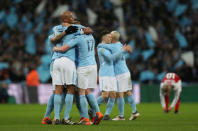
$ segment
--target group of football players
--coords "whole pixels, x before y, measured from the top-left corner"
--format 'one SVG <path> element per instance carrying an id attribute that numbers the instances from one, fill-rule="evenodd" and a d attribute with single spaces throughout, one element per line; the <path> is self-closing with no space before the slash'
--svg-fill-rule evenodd
<path id="1" fill-rule="evenodd" d="M 52 80 L 53 92 L 48 101 L 45 115 L 42 121 L 42 124 L 52 124 L 59 125 L 57 124 L 74 125 L 90 125 L 94 124 L 96 125 L 100 124 L 101 120 L 125 120 L 124 113 L 124 95 L 126 95 L 128 103 L 131 107 L 131 115 L 129 120 L 135 120 L 140 115 L 137 110 L 132 91 L 132 82 L 129 70 L 126 64 L 125 56 L 127 52 L 132 54 L 132 49 L 130 45 L 123 45 L 119 40 L 121 35 L 116 31 L 105 31 L 101 33 L 101 43 L 99 43 L 95 51 L 95 42 L 92 29 L 81 25 L 79 21 L 74 20 L 72 12 L 66 10 L 60 17 L 62 23 L 52 28 L 53 33 L 49 35 L 49 44 L 52 54 L 50 69 Z M 173 85 L 171 79 L 179 77 L 173 73 L 169 73 L 161 85 L 160 96 L 163 108 L 167 113 L 176 105 L 175 113 L 178 111 L 180 91 L 181 92 L 180 84 L 175 84 L 180 90 L 174 100 L 170 108 L 168 108 L 168 95 Z M 79 112 L 80 118 L 79 122 L 72 122 L 70 115 L 74 99 L 76 100 L 76 104 Z M 119 111 L 119 115 L 115 118 L 111 119 L 110 114 L 113 108 L 115 101 L 116 98 Z M 97 86 L 97 75 L 99 75 L 99 84 L 101 95 L 96 99 L 92 92 Z M 101 113 L 99 105 L 107 101 L 105 114 Z M 97 73 L 97 66 L 95 56 L 96 50 L 99 60 L 99 73 Z M 60 114 L 64 105 L 65 105 L 64 116 L 62 120 L 60 118 Z M 52 110 L 54 110 L 54 120 L 50 118 Z M 87 108 L 89 104 L 90 109 Z"/>

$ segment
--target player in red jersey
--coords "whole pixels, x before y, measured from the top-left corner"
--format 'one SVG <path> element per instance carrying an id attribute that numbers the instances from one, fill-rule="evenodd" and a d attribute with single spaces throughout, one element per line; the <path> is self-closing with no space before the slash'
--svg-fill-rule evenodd
<path id="1" fill-rule="evenodd" d="M 180 102 L 180 96 L 182 89 L 182 83 L 180 78 L 177 74 L 173 73 L 167 73 L 163 79 L 160 85 L 160 98 L 162 107 L 164 111 L 168 113 L 170 111 L 175 107 L 175 111 L 173 112 L 178 113 L 179 106 Z M 169 96 L 172 89 L 174 90 L 174 98 L 169 108 Z"/>

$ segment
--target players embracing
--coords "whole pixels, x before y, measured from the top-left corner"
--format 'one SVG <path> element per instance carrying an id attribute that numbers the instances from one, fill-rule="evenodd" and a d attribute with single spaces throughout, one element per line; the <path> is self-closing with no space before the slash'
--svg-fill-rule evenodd
<path id="1" fill-rule="evenodd" d="M 110 51 L 108 52 L 114 57 L 109 58 L 112 62 L 113 72 L 111 75 L 111 70 L 106 71 L 106 76 L 111 76 L 112 78 L 113 79 L 113 76 L 116 80 L 116 83 L 114 84 L 107 84 L 110 82 L 114 83 L 113 82 L 113 80 L 107 80 L 101 75 L 102 76 L 99 75 L 100 82 L 100 86 L 103 92 L 106 90 L 116 88 L 117 104 L 118 102 L 119 111 L 119 115 L 115 118 L 111 120 L 124 120 L 125 120 L 124 115 L 124 94 L 126 94 L 128 101 L 132 109 L 132 113 L 130 118 L 129 119 L 129 120 L 133 120 L 137 118 L 139 115 L 139 114 L 136 109 L 136 106 L 132 92 L 131 93 L 132 87 L 132 82 L 129 70 L 126 64 L 126 61 L 124 56 L 124 52 L 127 51 L 132 52 L 132 48 L 131 50 L 130 46 L 123 46 L 119 40 L 120 36 L 120 34 L 116 31 L 112 31 L 111 33 L 106 35 L 106 37 L 111 37 L 111 42 L 107 44 L 98 45 L 98 50 L 101 46 L 103 49 L 98 51 L 100 61 L 104 61 L 105 59 L 105 57 L 100 57 L 100 55 L 104 54 L 104 50 L 106 52 Z M 110 119 L 109 115 L 111 111 L 109 107 L 109 110 L 108 107 L 109 101 L 112 109 L 112 105 L 113 107 L 115 96 L 113 95 L 109 95 L 110 98 L 109 98 L 107 106 L 107 111 L 106 111 L 104 119 L 109 120 L 110 120 Z M 103 67 L 104 63 L 102 62 L 100 62 L 100 66 Z M 119 54 L 120 50 L 122 52 Z M 108 63 L 109 60 L 105 62 Z M 115 86 L 116 87 L 111 87 L 111 86 Z M 99 73 L 100 75 L 100 70 Z M 105 82 L 105 86 L 104 84 Z"/>
<path id="2" fill-rule="evenodd" d="M 79 36 L 84 33 L 89 34 L 93 31 L 80 25 L 72 24 L 75 22 L 71 12 L 67 11 L 62 14 L 60 18 L 61 18 L 62 24 L 57 26 L 53 27 L 53 31 L 54 35 L 50 37 L 50 41 L 53 43 L 59 43 L 54 48 L 54 51 L 52 55 L 52 68 L 51 72 L 53 89 L 54 89 L 54 92 L 50 98 L 47 106 L 46 112 L 49 117 L 49 112 L 50 114 L 53 108 L 54 110 L 54 124 L 60 124 L 62 123 L 68 125 L 70 125 L 77 124 L 70 120 L 70 114 L 73 102 L 74 93 L 76 82 L 76 76 L 77 78 L 76 69 L 76 65 L 75 61 L 77 61 L 76 56 L 76 48 L 71 48 L 68 50 L 60 51 L 56 51 L 55 49 L 59 47 L 63 46 L 67 43 L 71 43 L 72 39 L 76 36 L 79 35 Z M 79 90 L 81 97 L 80 95 L 80 100 L 81 104 L 86 104 L 85 95 L 85 90 L 84 89 L 80 90 Z M 61 123 L 60 118 L 60 112 L 63 105 L 63 103 L 65 103 L 65 107 L 64 118 Z M 89 119 L 83 119 L 82 119 L 80 124 L 90 125 L 90 123 Z M 42 122 L 44 124 L 48 124 L 49 122 L 49 118 L 45 116 Z M 67 92 L 66 96 L 63 94 L 63 90 L 66 86 Z M 82 111 L 85 115 L 84 114 L 84 118 L 86 118 L 86 115 L 87 111 Z M 93 39 L 91 45 L 93 46 L 95 45 L 95 41 Z M 86 60 L 81 60 L 79 64 L 77 65 L 82 65 L 82 63 Z M 87 86 L 87 83 L 86 83 L 81 86 Z M 52 102 L 54 106 L 48 106 L 49 105 L 53 105 L 51 104 Z M 95 88 L 94 87 L 96 84 L 91 87 L 91 88 Z M 81 108 L 81 110 L 85 110 L 87 109 Z M 94 66 L 94 68 L 92 69 L 98 68 Z M 64 99 L 64 95 L 66 100 L 62 100 Z M 97 120 L 101 119 L 102 118 L 98 118 Z M 91 63 L 94 65 L 96 63 Z M 97 77 L 97 73 L 95 76 Z M 96 102 L 95 105 L 97 105 Z M 74 32 L 77 31 L 76 33 Z M 93 48 L 95 47 L 90 47 Z M 95 61 L 95 56 L 94 59 Z"/>
<path id="3" fill-rule="evenodd" d="M 54 108 L 54 124 L 63 124 L 70 125 L 77 124 L 70 119 L 70 114 L 72 107 L 74 97 L 75 89 L 78 89 L 77 106 L 79 110 L 80 116 L 80 121 L 78 124 L 88 125 L 95 124 L 99 124 L 102 119 L 103 119 L 103 115 L 100 111 L 98 104 L 101 99 L 99 98 L 97 103 L 96 99 L 92 93 L 92 89 L 97 88 L 97 68 L 95 58 L 95 40 L 91 34 L 92 30 L 76 23 L 70 11 L 66 11 L 60 16 L 62 23 L 63 24 L 53 27 L 53 35 L 49 35 L 50 42 L 54 45 L 52 54 L 51 75 L 52 77 L 53 93 L 50 97 L 47 107 L 45 116 L 42 122 L 44 124 L 51 124 L 50 114 Z M 123 46 L 119 41 L 119 34 L 116 30 L 110 33 L 112 34 L 107 34 L 103 37 L 103 41 L 104 45 L 100 45 L 102 50 L 98 50 L 101 55 L 102 59 L 105 60 L 110 70 L 106 70 L 106 67 L 102 69 L 104 63 L 100 64 L 100 69 L 99 73 L 100 77 L 100 83 L 104 84 L 102 88 L 104 98 L 110 97 L 107 105 L 107 109 L 106 116 L 108 116 L 112 110 L 117 92 L 118 101 L 119 109 L 119 116 L 112 120 L 124 120 L 124 99 L 123 97 L 124 93 L 127 95 L 128 101 L 133 108 L 132 113 L 130 120 L 137 118 L 140 114 L 136 111 L 136 107 L 133 96 L 131 92 L 132 86 L 130 74 L 125 62 L 124 56 L 124 52 L 127 51 L 131 52 L 131 48 L 128 46 Z M 93 119 L 90 121 L 88 117 L 88 105 L 87 100 L 92 110 Z M 62 121 L 60 119 L 60 113 L 64 104 L 65 102 L 65 108 L 64 117 Z M 101 76 L 101 72 L 105 72 L 108 77 L 111 69 L 112 74 L 109 75 L 113 78 Z M 64 90 L 66 87 L 66 95 Z M 105 49 L 107 51 L 104 53 Z M 111 89 L 104 89 L 109 88 Z"/>

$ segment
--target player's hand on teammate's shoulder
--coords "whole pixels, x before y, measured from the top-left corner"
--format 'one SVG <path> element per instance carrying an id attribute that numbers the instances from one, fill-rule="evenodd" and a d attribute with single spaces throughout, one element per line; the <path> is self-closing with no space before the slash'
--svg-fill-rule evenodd
<path id="1" fill-rule="evenodd" d="M 68 30 L 65 30 L 66 35 L 74 33 L 78 31 L 78 27 L 76 26 L 70 26 L 66 29 Z"/>
<path id="2" fill-rule="evenodd" d="M 128 45 L 124 45 L 123 48 L 123 50 L 128 52 L 131 53 L 132 53 L 132 48 Z"/>
<path id="3" fill-rule="evenodd" d="M 84 33 L 84 34 L 88 35 L 93 33 L 93 30 L 89 27 L 84 28 L 82 29 Z"/>

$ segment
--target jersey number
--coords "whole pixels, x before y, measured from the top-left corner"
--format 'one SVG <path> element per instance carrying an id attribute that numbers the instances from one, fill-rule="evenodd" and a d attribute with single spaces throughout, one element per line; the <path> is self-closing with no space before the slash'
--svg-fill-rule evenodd
<path id="1" fill-rule="evenodd" d="M 94 41 L 92 40 L 87 40 L 88 47 L 88 51 L 92 51 L 94 47 L 93 48 L 94 44 Z"/>
<path id="2" fill-rule="evenodd" d="M 167 79 L 175 79 L 175 74 L 173 73 L 169 73 L 166 75 Z"/>

